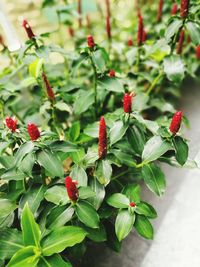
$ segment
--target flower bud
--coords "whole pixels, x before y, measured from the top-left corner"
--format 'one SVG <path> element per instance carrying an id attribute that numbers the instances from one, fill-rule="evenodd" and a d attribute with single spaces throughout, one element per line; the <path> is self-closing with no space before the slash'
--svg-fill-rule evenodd
<path id="1" fill-rule="evenodd" d="M 100 159 L 105 158 L 105 157 L 107 153 L 107 136 L 106 125 L 104 117 L 101 117 L 99 124 L 99 136 L 98 151 L 99 157 Z"/>
<path id="2" fill-rule="evenodd" d="M 27 126 L 27 130 L 29 134 L 30 138 L 32 141 L 36 141 L 40 136 L 40 132 L 38 128 L 35 124 L 31 123 L 30 122 Z"/>
<path id="3" fill-rule="evenodd" d="M 91 35 L 87 37 L 87 43 L 89 48 L 93 48 L 95 45 L 94 39 L 93 36 L 91 36 Z"/>
<path id="4" fill-rule="evenodd" d="M 133 42 L 132 39 L 128 39 L 127 44 L 129 47 L 133 46 Z"/>
<path id="5" fill-rule="evenodd" d="M 22 25 L 24 28 L 29 38 L 30 39 L 31 39 L 35 38 L 35 34 L 33 33 L 32 29 L 28 23 L 27 20 L 24 19 Z"/>
<path id="6" fill-rule="evenodd" d="M 176 15 L 178 8 L 176 3 L 175 2 L 172 6 L 171 13 L 171 15 Z"/>
<path id="7" fill-rule="evenodd" d="M 55 98 L 55 96 L 52 88 L 48 79 L 47 78 L 46 74 L 43 72 L 42 74 L 42 78 L 44 82 L 46 89 L 48 97 L 50 100 L 54 100 Z"/>
<path id="8" fill-rule="evenodd" d="M 130 207 L 135 207 L 136 206 L 135 202 L 130 202 L 129 206 L 130 204 Z"/>
<path id="9" fill-rule="evenodd" d="M 171 121 L 170 127 L 169 128 L 171 133 L 175 135 L 179 130 L 181 125 L 182 119 L 182 111 L 177 111 L 174 115 Z"/>
<path id="10" fill-rule="evenodd" d="M 110 78 L 111 77 L 115 77 L 115 71 L 114 70 L 110 70 L 109 73 Z"/>
<path id="11" fill-rule="evenodd" d="M 190 1 L 188 0 L 181 0 L 180 13 L 180 15 L 183 19 L 187 17 L 189 12 L 189 7 Z"/>
<path id="12" fill-rule="evenodd" d="M 143 35 L 143 29 L 144 31 L 143 24 L 143 19 L 140 13 L 139 12 L 138 19 L 139 17 L 138 26 L 137 41 L 138 46 L 142 45 Z"/>
<path id="13" fill-rule="evenodd" d="M 65 179 L 65 186 L 70 200 L 74 202 L 76 202 L 78 200 L 79 194 L 77 186 L 77 183 L 78 185 L 77 181 L 73 181 L 71 177 L 69 176 L 68 175 Z"/>
<path id="14" fill-rule="evenodd" d="M 123 108 L 125 113 L 131 113 L 132 111 L 132 100 L 133 94 L 131 94 L 125 93 L 123 99 Z"/>
<path id="15" fill-rule="evenodd" d="M 10 118 L 12 117 L 8 117 L 5 119 L 6 125 L 12 132 L 15 132 L 17 129 L 17 120 L 15 119 Z"/>

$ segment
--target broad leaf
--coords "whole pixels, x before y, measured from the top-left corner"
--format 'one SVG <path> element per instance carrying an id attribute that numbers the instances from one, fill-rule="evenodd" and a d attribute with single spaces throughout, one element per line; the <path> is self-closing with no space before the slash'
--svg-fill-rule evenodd
<path id="1" fill-rule="evenodd" d="M 46 200 L 53 203 L 57 205 L 64 205 L 68 203 L 69 202 L 69 198 L 65 187 L 61 185 L 55 185 L 53 186 L 47 190 L 44 196 Z"/>
<path id="2" fill-rule="evenodd" d="M 14 164 L 17 166 L 19 166 L 22 160 L 25 156 L 33 151 L 34 147 L 34 143 L 30 141 L 28 142 L 27 142 L 21 145 L 19 149 L 18 149 L 16 154 L 15 155 L 15 160 Z"/>
<path id="3" fill-rule="evenodd" d="M 94 206 L 97 211 L 101 205 L 102 201 L 103 202 L 105 195 L 105 190 L 104 186 L 100 184 L 98 180 L 95 178 L 91 180 L 90 185 L 91 189 L 95 192 L 95 196 L 89 199 L 89 202 Z"/>
<path id="4" fill-rule="evenodd" d="M 107 199 L 107 203 L 111 206 L 115 207 L 116 208 L 128 208 L 129 206 L 130 201 L 129 200 L 126 196 L 120 193 L 116 193 L 112 195 Z"/>
<path id="5" fill-rule="evenodd" d="M 144 215 L 149 218 L 153 218 L 152 219 L 157 217 L 157 214 L 154 208 L 149 204 L 145 202 L 141 202 L 137 204 L 136 207 L 135 212 L 141 215 Z"/>
<path id="6" fill-rule="evenodd" d="M 153 228 L 151 224 L 147 218 L 145 216 L 141 215 L 137 215 L 136 218 L 134 226 L 139 235 L 140 235 L 145 238 L 148 239 L 153 239 Z"/>
<path id="7" fill-rule="evenodd" d="M 98 83 L 99 87 L 102 87 L 109 91 L 114 92 L 119 92 L 123 93 L 124 91 L 124 89 L 122 85 L 118 79 L 116 78 L 104 77 L 100 79 L 99 78 Z"/>
<path id="8" fill-rule="evenodd" d="M 72 170 L 70 174 L 70 175 L 73 179 L 74 180 L 78 181 L 78 186 L 87 186 L 88 179 L 87 174 L 83 168 L 77 165 L 75 165 Z"/>
<path id="9" fill-rule="evenodd" d="M 121 139 L 124 135 L 125 134 L 128 127 L 128 123 L 126 126 L 122 121 L 116 121 L 113 126 L 110 130 L 110 145 L 112 145 Z"/>
<path id="10" fill-rule="evenodd" d="M 172 21 L 167 28 L 165 32 L 165 38 L 167 39 L 168 43 L 172 37 L 177 33 L 182 25 L 182 20 L 180 19 L 176 19 Z"/>
<path id="11" fill-rule="evenodd" d="M 135 219 L 135 214 L 130 214 L 128 210 L 120 210 L 118 214 L 116 219 L 115 226 L 115 230 L 118 240 L 121 241 L 129 234 L 133 227 L 133 226 Z"/>
<path id="12" fill-rule="evenodd" d="M 94 175 L 98 180 L 101 184 L 107 186 L 110 181 L 112 174 L 112 167 L 109 161 L 107 160 L 102 160 L 98 162 L 98 165 L 95 171 Z"/>
<path id="13" fill-rule="evenodd" d="M 173 143 L 175 150 L 175 156 L 177 161 L 180 165 L 184 165 L 186 163 L 188 156 L 188 146 L 186 142 L 179 136 L 177 136 L 173 139 Z"/>
<path id="14" fill-rule="evenodd" d="M 58 254 L 54 254 L 53 256 L 42 258 L 41 259 L 38 265 L 38 267 L 57 267 L 55 266 L 60 267 L 72 267 L 72 265 L 68 262 L 64 261 L 60 255 Z"/>
<path id="15" fill-rule="evenodd" d="M 65 225 L 68 221 L 70 221 L 74 213 L 74 208 L 72 207 L 67 207 L 69 208 L 63 207 L 65 209 L 62 212 L 57 214 L 54 209 L 47 218 L 47 228 L 52 230 L 56 230 L 55 229 Z M 62 207 L 56 207 L 55 209 L 57 210 L 61 208 Z M 53 213 L 55 214 L 52 214 Z"/>
<path id="16" fill-rule="evenodd" d="M 0 199 L 0 218 L 3 218 L 7 216 L 17 208 L 17 205 L 14 203 L 7 199 Z"/>
<path id="17" fill-rule="evenodd" d="M 173 56 L 167 57 L 164 60 L 164 71 L 167 76 L 167 78 L 171 81 L 175 83 L 178 83 L 182 81 L 185 75 L 185 68 L 184 64 L 182 60 L 179 56 L 175 55 L 171 55 Z"/>
<path id="18" fill-rule="evenodd" d="M 43 62 L 44 64 L 44 59 L 42 58 L 38 58 L 34 60 L 29 66 L 29 74 L 36 79 L 38 78 L 42 70 Z"/>
<path id="19" fill-rule="evenodd" d="M 191 38 L 193 43 L 198 46 L 200 43 L 200 29 L 199 24 L 198 24 L 194 22 L 189 21 L 184 25 L 186 25 L 186 29 L 188 30 L 189 35 Z"/>
<path id="20" fill-rule="evenodd" d="M 74 110 L 77 115 L 79 115 L 87 110 L 88 110 L 88 109 L 94 102 L 94 94 L 93 90 L 88 90 L 90 91 L 80 91 L 74 103 Z"/>

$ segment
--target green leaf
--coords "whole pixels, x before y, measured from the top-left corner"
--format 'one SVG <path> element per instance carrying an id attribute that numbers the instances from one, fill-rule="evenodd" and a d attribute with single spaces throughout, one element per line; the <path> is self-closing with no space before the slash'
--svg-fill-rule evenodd
<path id="1" fill-rule="evenodd" d="M 92 53 L 92 59 L 97 69 L 98 70 L 103 73 L 104 72 L 106 71 L 106 63 L 102 53 L 102 50 L 100 49 L 97 50 Z"/>
<path id="2" fill-rule="evenodd" d="M 98 228 L 99 226 L 99 217 L 96 211 L 93 207 L 92 205 L 85 201 L 80 201 L 76 204 L 75 208 L 75 211 L 77 216 L 79 220 L 87 226 L 93 228 Z"/>
<path id="3" fill-rule="evenodd" d="M 110 144 L 111 146 L 122 138 L 126 132 L 127 128 L 128 128 L 128 124 L 126 125 L 121 121 L 116 121 L 113 126 L 110 130 Z"/>
<path id="4" fill-rule="evenodd" d="M 153 228 L 151 224 L 147 218 L 145 216 L 141 215 L 137 215 L 136 218 L 134 226 L 139 235 L 140 235 L 145 238 L 148 239 L 153 239 Z"/>
<path id="5" fill-rule="evenodd" d="M 87 238 L 88 238 L 95 242 L 102 242 L 106 241 L 107 237 L 104 225 L 102 224 L 99 225 L 101 226 L 97 229 L 93 229 L 88 227 L 84 227 L 84 228 L 87 232 L 88 233 Z"/>
<path id="6" fill-rule="evenodd" d="M 89 92 L 85 91 L 80 91 L 74 103 L 74 110 L 77 115 L 79 115 L 87 110 L 88 110 L 88 109 L 94 102 L 94 92 L 91 90 L 87 91 Z"/>
<path id="7" fill-rule="evenodd" d="M 33 151 L 34 147 L 34 143 L 30 141 L 28 142 L 27 142 L 21 145 L 19 149 L 18 149 L 16 154 L 15 155 L 15 159 L 14 164 L 17 166 L 19 166 L 22 160 L 25 156 Z"/>
<path id="8" fill-rule="evenodd" d="M 122 85 L 118 79 L 114 77 L 113 78 L 105 76 L 105 77 L 102 78 L 98 80 L 98 83 L 99 87 L 102 87 L 109 91 L 113 92 L 117 92 L 122 93 L 124 92 L 124 89 Z"/>
<path id="9" fill-rule="evenodd" d="M 199 45 L 200 43 L 200 28 L 198 24 L 194 22 L 188 21 L 185 25 L 190 37 L 191 37 L 192 41 L 195 45 Z"/>
<path id="10" fill-rule="evenodd" d="M 7 216 L 17 208 L 17 205 L 9 200 L 7 199 L 0 199 L 0 218 L 6 217 Z"/>
<path id="11" fill-rule="evenodd" d="M 74 178 L 72 179 L 78 181 L 78 186 L 87 186 L 88 180 L 87 174 L 83 168 L 77 165 L 75 165 L 72 170 L 70 174 L 70 177 Z"/>
<path id="12" fill-rule="evenodd" d="M 140 202 L 141 189 L 140 185 L 136 184 L 130 184 L 125 187 L 124 188 L 122 193 L 126 195 L 130 200 L 131 201 L 136 202 Z"/>
<path id="13" fill-rule="evenodd" d="M 183 166 L 186 162 L 188 157 L 188 146 L 186 142 L 180 136 L 176 136 L 173 140 L 173 144 L 175 149 L 175 156 L 178 163 Z"/>
<path id="14" fill-rule="evenodd" d="M 114 193 L 116 194 L 112 194 L 107 200 L 107 203 L 111 206 L 115 207 L 116 208 L 128 208 L 129 206 L 130 201 L 129 200 L 126 196 L 120 193 Z"/>
<path id="15" fill-rule="evenodd" d="M 95 192 L 91 189 L 92 188 L 88 186 L 86 187 L 80 187 L 79 190 L 79 198 L 81 199 L 85 199 L 93 197 L 96 195 Z"/>
<path id="16" fill-rule="evenodd" d="M 39 247 L 40 246 L 41 232 L 39 226 L 35 221 L 32 213 L 27 203 L 24 208 L 22 213 L 21 224 L 22 231 L 24 244 L 27 246 L 32 245 Z"/>
<path id="17" fill-rule="evenodd" d="M 88 53 L 81 53 L 79 57 L 75 58 L 74 59 L 72 63 L 72 69 L 71 67 L 72 72 L 72 75 L 75 75 L 77 70 L 78 70 L 81 65 L 88 57 Z"/>
<path id="18" fill-rule="evenodd" d="M 141 155 L 144 148 L 145 141 L 145 137 L 144 133 L 139 127 L 135 126 L 131 127 L 133 128 L 128 129 L 127 134 L 128 140 L 131 145 L 131 146 L 136 153 L 140 155 Z"/>
<path id="19" fill-rule="evenodd" d="M 34 60 L 29 66 L 29 74 L 36 79 L 39 77 L 42 70 L 43 62 L 44 64 L 44 59 L 42 58 L 38 58 Z"/>
<path id="20" fill-rule="evenodd" d="M 7 266 L 5 267 L 23 267 L 21 266 L 28 267 L 37 267 L 37 266 L 41 252 L 40 253 L 39 249 L 33 246 L 28 246 L 26 247 L 21 249 L 17 251 L 11 259 Z"/>
<path id="21" fill-rule="evenodd" d="M 32 177 L 32 170 L 36 159 L 35 154 L 31 153 L 30 153 L 26 155 L 21 162 L 19 167 L 20 171 L 21 171 L 27 175 L 27 176 Z"/>
<path id="22" fill-rule="evenodd" d="M 65 111 L 71 114 L 72 112 L 72 111 L 71 107 L 67 104 L 63 102 L 58 102 L 53 106 L 57 109 L 63 111 Z"/>
<path id="23" fill-rule="evenodd" d="M 164 140 L 159 136 L 154 136 L 148 140 L 144 147 L 143 153 L 142 154 L 142 158 L 144 162 L 149 162 L 153 161 L 157 159 L 164 154 L 169 150 L 172 149 L 171 144 L 168 142 Z"/>
<path id="24" fill-rule="evenodd" d="M 47 190 L 44 196 L 46 200 L 53 203 L 57 205 L 67 205 L 65 204 L 69 203 L 69 198 L 65 187 L 61 185 L 55 185 L 53 186 Z"/>
<path id="25" fill-rule="evenodd" d="M 135 214 L 130 214 L 128 210 L 120 210 L 118 214 L 116 219 L 115 226 L 115 230 L 118 240 L 121 241 L 129 234 L 133 227 L 133 226 L 135 219 Z"/>
<path id="26" fill-rule="evenodd" d="M 184 63 L 180 57 L 176 55 L 172 55 L 170 56 L 165 58 L 163 63 L 164 65 L 164 71 L 167 76 L 167 78 L 171 81 L 175 83 L 178 83 L 182 81 L 185 75 L 185 68 Z"/>
<path id="27" fill-rule="evenodd" d="M 68 262 L 64 261 L 60 255 L 58 254 L 54 254 L 53 256 L 42 258 L 41 259 L 38 265 L 38 267 L 56 267 L 54 266 L 61 267 L 72 267 L 72 265 Z"/>
<path id="28" fill-rule="evenodd" d="M 22 180 L 27 176 L 19 170 L 14 169 L 16 168 L 10 168 L 12 169 L 8 169 L 6 172 L 5 171 L 3 175 L 1 175 L 1 179 L 6 180 L 14 180 L 19 181 L 17 180 Z"/>
<path id="29" fill-rule="evenodd" d="M 48 150 L 42 150 L 44 151 L 40 151 L 37 155 L 37 160 L 40 165 L 45 168 L 46 171 L 53 177 L 63 177 L 64 173 L 63 167 L 62 164 L 55 154 L 52 154 L 52 152 Z"/>
<path id="30" fill-rule="evenodd" d="M 101 205 L 102 201 L 103 202 L 105 195 L 105 190 L 104 186 L 100 184 L 98 180 L 95 178 L 91 180 L 90 185 L 91 189 L 95 192 L 95 196 L 89 199 L 89 202 L 94 206 L 97 211 Z"/>
<path id="31" fill-rule="evenodd" d="M 141 202 L 137 204 L 136 207 L 135 212 L 141 215 L 144 215 L 149 218 L 153 218 L 152 219 L 157 217 L 157 214 L 154 208 L 149 204 L 145 202 Z"/>
<path id="32" fill-rule="evenodd" d="M 167 39 L 168 43 L 172 37 L 177 33 L 182 25 L 182 20 L 180 19 L 176 19 L 172 21 L 167 28 L 165 32 L 165 38 Z"/>
<path id="33" fill-rule="evenodd" d="M 94 176 L 97 177 L 98 180 L 101 184 L 107 186 L 110 181 L 112 174 L 112 167 L 109 161 L 107 160 L 102 160 L 98 162 L 98 165 L 95 171 Z"/>
<path id="34" fill-rule="evenodd" d="M 73 142 L 77 140 L 80 134 L 80 123 L 81 122 L 77 121 L 73 123 L 72 126 L 69 131 L 70 140 Z"/>
<path id="35" fill-rule="evenodd" d="M 44 256 L 49 256 L 55 253 L 59 253 L 63 251 L 65 248 L 69 247 L 73 247 L 74 245 L 82 242 L 87 234 L 82 228 L 74 226 L 65 226 L 54 230 L 46 237 L 43 239 L 41 244 L 42 248 L 42 252 Z"/>
<path id="36" fill-rule="evenodd" d="M 47 224 L 48 224 L 47 228 L 51 230 L 53 230 L 60 227 L 65 225 L 68 221 L 70 221 L 74 213 L 74 208 L 70 207 L 66 208 L 67 207 L 64 207 L 64 211 L 61 213 L 58 214 L 54 211 L 57 210 L 61 207 L 57 207 L 52 211 L 54 212 L 54 216 L 50 216 L 53 214 L 50 214 L 47 218 Z"/>
<path id="37" fill-rule="evenodd" d="M 159 167 L 152 163 L 151 164 L 145 165 L 142 168 L 142 176 L 147 187 L 154 193 L 159 196 L 161 196 L 163 195 L 165 191 L 166 185 L 165 177 L 163 173 Z"/>
<path id="38" fill-rule="evenodd" d="M 22 236 L 21 232 L 16 229 L 4 229 L 0 231 L 0 237 L 1 235 L 0 241 L 1 239 L 0 254 L 0 259 L 10 259 L 19 249 L 23 248 Z"/>
<path id="39" fill-rule="evenodd" d="M 100 123 L 96 122 L 88 125 L 87 126 L 84 130 L 84 132 L 85 134 L 94 138 L 98 138 L 99 132 L 99 124 Z"/>

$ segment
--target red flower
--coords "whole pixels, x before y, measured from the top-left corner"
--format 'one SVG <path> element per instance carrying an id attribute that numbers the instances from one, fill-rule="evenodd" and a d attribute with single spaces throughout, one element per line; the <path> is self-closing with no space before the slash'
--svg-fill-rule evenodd
<path id="1" fill-rule="evenodd" d="M 111 39 L 111 31 L 110 18 L 108 15 L 106 18 L 106 30 L 108 39 Z"/>
<path id="2" fill-rule="evenodd" d="M 74 31 L 72 27 L 69 27 L 68 30 L 69 34 L 73 39 L 74 35 Z"/>
<path id="3" fill-rule="evenodd" d="M 184 40 L 185 32 L 184 30 L 181 30 L 179 35 L 179 39 L 177 47 L 177 54 L 182 54 Z"/>
<path id="4" fill-rule="evenodd" d="M 179 130 L 181 125 L 182 119 L 182 111 L 177 111 L 174 115 L 171 122 L 169 129 L 170 129 L 171 133 L 175 135 Z"/>
<path id="5" fill-rule="evenodd" d="M 82 20 L 81 15 L 82 11 L 81 6 L 81 0 L 78 0 L 78 9 L 79 19 L 78 20 L 79 24 L 79 28 L 83 27 L 82 26 Z"/>
<path id="6" fill-rule="evenodd" d="M 160 22 L 162 18 L 163 2 L 163 0 L 160 0 L 159 3 L 157 15 L 157 21 Z"/>
<path id="7" fill-rule="evenodd" d="M 115 71 L 114 70 L 110 70 L 109 73 L 110 78 L 111 77 L 115 77 Z"/>
<path id="8" fill-rule="evenodd" d="M 77 181 L 73 181 L 71 177 L 67 176 L 65 179 L 65 184 L 68 195 L 71 201 L 72 200 L 74 202 L 76 202 L 79 196 L 78 188 L 77 187 L 77 183 L 78 185 Z"/>
<path id="9" fill-rule="evenodd" d="M 135 207 L 137 205 L 133 202 L 130 202 L 129 206 L 130 204 L 130 207 Z"/>
<path id="10" fill-rule="evenodd" d="M 43 72 L 42 74 L 42 78 L 45 84 L 46 89 L 48 97 L 50 100 L 54 100 L 55 98 L 55 96 L 52 88 L 48 79 L 47 78 L 46 74 Z"/>
<path id="11" fill-rule="evenodd" d="M 38 128 L 35 124 L 31 123 L 29 123 L 27 127 L 28 132 L 31 140 L 34 141 L 36 141 L 40 136 L 40 132 Z"/>
<path id="12" fill-rule="evenodd" d="M 176 3 L 174 3 L 171 10 L 171 14 L 174 15 L 177 13 L 178 8 Z"/>
<path id="13" fill-rule="evenodd" d="M 143 30 L 142 39 L 142 43 L 144 43 L 145 42 L 147 38 L 147 34 L 145 30 Z"/>
<path id="14" fill-rule="evenodd" d="M 199 44 L 196 48 L 196 58 L 199 59 L 200 59 L 200 46 Z"/>
<path id="15" fill-rule="evenodd" d="M 106 125 L 104 117 L 101 117 L 99 124 L 99 136 L 98 151 L 99 157 L 100 159 L 105 158 L 105 157 L 107 153 L 107 136 Z"/>
<path id="16" fill-rule="evenodd" d="M 6 121 L 6 126 L 13 132 L 15 132 L 17 128 L 17 120 L 15 119 L 10 118 L 12 117 L 8 117 L 4 120 Z"/>
<path id="17" fill-rule="evenodd" d="M 186 18 L 188 16 L 189 8 L 190 1 L 188 0 L 181 0 L 180 12 L 180 16 L 183 18 Z"/>
<path id="18" fill-rule="evenodd" d="M 87 43 L 89 48 L 93 48 L 95 45 L 94 39 L 93 36 L 91 36 L 91 35 L 87 37 Z"/>
<path id="19" fill-rule="evenodd" d="M 24 28 L 30 40 L 31 39 L 35 37 L 35 35 L 32 30 L 32 29 L 28 23 L 27 20 L 24 19 L 22 25 Z"/>
<path id="20" fill-rule="evenodd" d="M 133 46 L 133 42 L 132 39 L 128 39 L 127 44 L 129 47 Z"/>
<path id="21" fill-rule="evenodd" d="M 132 111 L 132 99 L 133 95 L 131 94 L 126 93 L 125 95 L 124 93 L 123 102 L 123 108 L 125 113 L 131 113 Z"/>
<path id="22" fill-rule="evenodd" d="M 143 19 L 140 13 L 139 13 L 138 18 L 139 16 L 138 26 L 138 28 L 137 41 L 139 47 L 142 43 L 143 37 L 144 26 L 143 28 Z"/>

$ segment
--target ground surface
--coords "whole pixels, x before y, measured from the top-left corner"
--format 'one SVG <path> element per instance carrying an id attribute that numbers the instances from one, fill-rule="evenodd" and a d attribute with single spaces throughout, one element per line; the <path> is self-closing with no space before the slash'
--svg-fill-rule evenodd
<path id="1" fill-rule="evenodd" d="M 167 190 L 165 195 L 160 199 L 156 198 L 147 189 L 144 194 L 144 199 L 148 200 L 155 207 L 158 212 L 158 218 L 154 221 L 155 233 L 155 237 L 153 241 L 147 241 L 138 237 L 136 233 L 132 233 L 124 242 L 121 252 L 119 255 L 107 249 L 91 254 L 91 267 L 102 267 L 200 267 L 200 170 L 194 169 L 177 169 L 164 165 L 163 168 L 167 178 Z M 190 154 L 191 158 L 195 156 L 200 149 L 200 88 L 192 90 L 188 88 L 184 95 L 181 105 L 185 115 L 189 118 L 191 129 L 186 131 L 186 135 L 190 140 Z"/>

